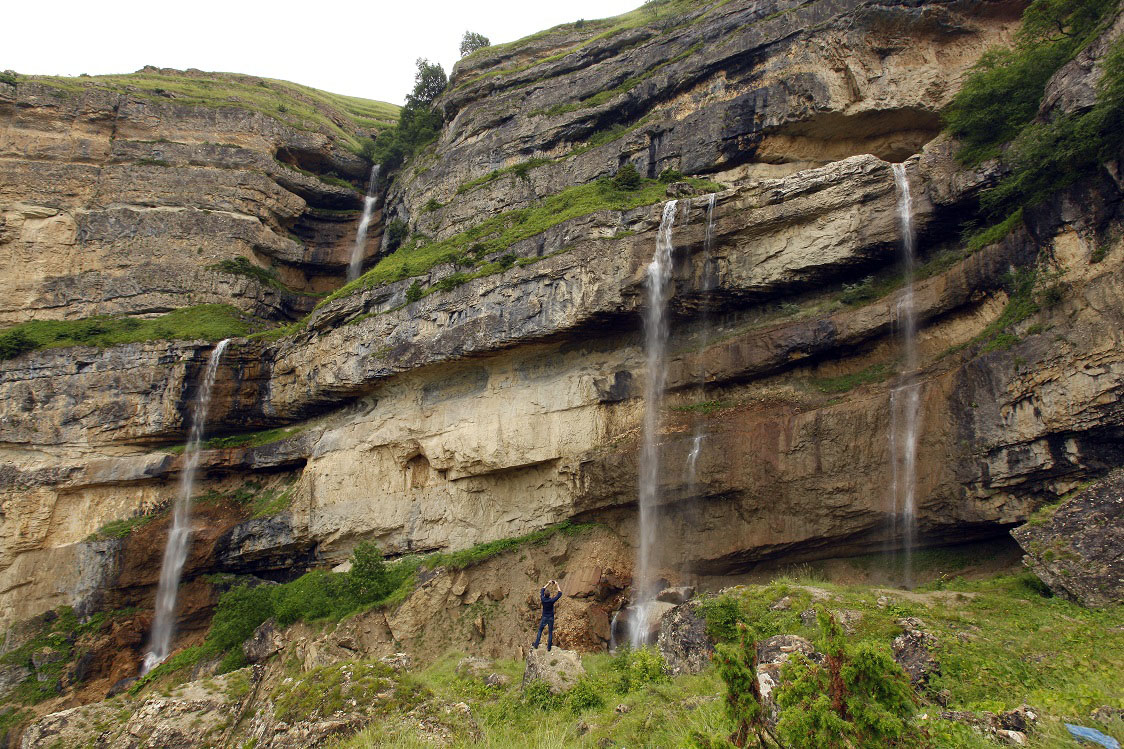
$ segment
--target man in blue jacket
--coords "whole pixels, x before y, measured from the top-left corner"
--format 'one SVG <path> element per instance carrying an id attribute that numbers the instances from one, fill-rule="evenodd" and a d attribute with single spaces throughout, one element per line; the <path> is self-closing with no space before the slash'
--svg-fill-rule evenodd
<path id="1" fill-rule="evenodd" d="M 532 647 L 538 649 L 544 627 L 548 630 L 547 651 L 551 650 L 553 642 L 554 618 L 554 604 L 563 596 L 560 586 L 555 580 L 551 580 L 540 589 L 540 600 L 542 607 L 542 614 L 536 638 Z M 552 584 L 558 592 L 553 596 L 549 596 L 548 589 Z"/>

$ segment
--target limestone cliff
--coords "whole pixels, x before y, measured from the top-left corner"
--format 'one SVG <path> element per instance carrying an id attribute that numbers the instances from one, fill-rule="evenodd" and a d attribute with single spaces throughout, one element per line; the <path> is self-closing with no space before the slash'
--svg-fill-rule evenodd
<path id="1" fill-rule="evenodd" d="M 460 549 L 574 518 L 601 520 L 623 539 L 632 538 L 645 360 L 640 332 L 644 277 L 666 198 L 676 197 L 669 395 L 660 438 L 669 527 L 665 573 L 743 571 L 759 563 L 843 555 L 897 544 L 886 525 L 891 384 L 899 368 L 900 230 L 892 162 L 905 162 L 923 263 L 914 292 L 921 333 L 920 538 L 925 545 L 996 537 L 1048 500 L 1121 460 L 1123 372 L 1119 171 L 1105 170 L 1027 213 L 1024 227 L 971 252 L 958 237 L 976 217 L 976 194 L 996 179 L 994 164 L 964 168 L 939 121 L 966 71 L 989 46 L 1010 40 L 1024 3 L 732 0 L 637 24 L 574 24 L 465 58 L 438 102 L 446 119 L 440 138 L 393 179 L 383 198 L 387 220 L 403 222 L 410 251 L 445 243 L 460 250 L 454 262 L 405 264 L 401 273 L 368 276 L 319 302 L 306 294 L 340 286 L 361 193 L 315 178 L 332 172 L 361 186 L 367 167 L 331 128 L 304 130 L 254 108 L 177 103 L 176 97 L 30 79 L 0 86 L 0 251 L 7 261 L 0 321 L 151 313 L 219 300 L 271 321 L 308 316 L 274 336 L 235 340 L 221 364 L 207 433 L 227 436 L 282 426 L 291 430 L 207 450 L 203 488 L 218 496 L 285 497 L 261 517 L 229 503 L 202 515 L 187 574 L 200 591 L 186 613 L 188 631 L 202 627 L 210 600 L 202 575 L 215 572 L 280 576 L 343 560 L 357 541 L 372 538 L 391 554 Z M 186 413 L 209 347 L 203 342 L 151 341 L 104 348 L 41 349 L 0 363 L 0 622 L 17 622 L 57 606 L 143 605 L 155 586 L 154 555 L 167 526 L 158 510 L 173 496 Z M 671 176 L 638 205 L 599 205 L 521 231 L 555 197 L 566 211 L 586 198 L 578 191 L 629 163 L 650 181 L 669 169 L 714 183 L 713 222 L 707 242 L 708 185 Z M 1004 316 L 1018 290 L 1009 271 L 1044 261 L 1056 268 L 1055 287 L 1032 315 Z M 238 256 L 279 271 L 277 286 L 208 266 Z M 87 538 L 108 522 L 156 516 L 120 538 Z M 685 467 L 700 420 L 707 436 L 691 481 Z M 1096 68 L 1091 64 L 1059 74 L 1067 91 Z M 390 233 L 372 233 L 372 261 L 392 248 Z M 1078 100 L 1056 95 L 1051 106 L 1077 108 Z"/>

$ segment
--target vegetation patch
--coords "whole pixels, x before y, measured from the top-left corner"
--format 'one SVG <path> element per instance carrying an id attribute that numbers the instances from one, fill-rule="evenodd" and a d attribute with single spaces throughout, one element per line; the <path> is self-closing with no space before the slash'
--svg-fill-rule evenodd
<path id="1" fill-rule="evenodd" d="M 834 394 L 847 392 L 859 386 L 882 381 L 893 375 L 897 370 L 892 364 L 883 362 L 870 365 L 861 371 L 833 377 L 819 378 L 814 378 L 810 381 L 813 387 L 823 393 Z"/>
<path id="2" fill-rule="evenodd" d="M 636 189 L 617 189 L 608 178 L 594 182 L 570 187 L 527 208 L 506 212 L 488 219 L 466 231 L 441 241 L 410 241 L 380 261 L 364 275 L 330 294 L 320 305 L 360 290 L 422 274 L 439 264 L 451 262 L 475 263 L 487 255 L 504 251 L 516 242 L 535 236 L 562 222 L 603 210 L 623 211 L 658 202 L 664 197 L 666 186 L 657 180 L 642 180 Z M 718 186 L 706 180 L 688 179 L 697 188 L 717 190 Z"/>
<path id="3" fill-rule="evenodd" d="M 343 710 L 357 710 L 363 712 L 409 711 L 426 697 L 426 692 L 419 683 L 408 677 L 397 677 L 391 668 L 378 662 L 345 661 L 341 663 L 316 668 L 296 678 L 287 679 L 273 691 L 274 714 L 277 719 L 288 723 L 325 718 Z"/>
<path id="4" fill-rule="evenodd" d="M 524 180 L 529 179 L 529 172 L 533 169 L 548 164 L 555 163 L 555 159 L 537 157 L 527 160 L 505 168 L 494 170 L 483 176 L 464 183 L 457 187 L 456 195 L 463 194 L 479 187 L 497 180 L 509 174 Z"/>
<path id="5" fill-rule="evenodd" d="M 289 427 L 287 428 L 276 428 L 247 433 L 211 438 L 204 441 L 203 445 L 206 449 L 245 448 L 257 447 L 277 442 L 298 434 L 303 431 L 303 427 Z"/>
<path id="6" fill-rule="evenodd" d="M 392 104 L 331 93 L 284 81 L 221 73 L 141 72 L 133 74 L 77 77 L 31 76 L 27 78 L 55 88 L 61 93 L 80 94 L 88 88 L 107 90 L 153 101 L 169 102 L 172 94 L 176 104 L 222 108 L 233 107 L 259 112 L 298 130 L 324 132 L 353 153 L 362 154 L 362 137 L 356 134 L 361 130 L 380 130 L 393 124 L 400 108 Z"/>
<path id="7" fill-rule="evenodd" d="M 456 552 L 430 554 L 425 557 L 421 564 L 427 569 L 434 569 L 438 567 L 446 567 L 457 570 L 475 565 L 506 552 L 528 545 L 541 545 L 557 535 L 576 536 L 592 530 L 598 524 L 592 523 L 579 524 L 565 521 L 558 524 L 541 529 L 525 535 L 488 542 Z"/>
<path id="8" fill-rule="evenodd" d="M 1036 205 L 1058 190 L 1068 186 L 1095 172 L 1103 162 L 1117 157 L 1124 142 L 1124 42 L 1115 42 L 1104 62 L 1095 105 L 1087 111 L 1063 114 L 1046 123 L 1034 121 L 1050 78 L 1105 29 L 1117 4 L 1112 0 L 1078 0 L 1074 2 L 1036 0 L 1027 7 L 1013 47 L 989 51 L 981 58 L 944 115 L 949 131 L 963 143 L 959 157 L 969 165 L 997 156 L 1008 169 L 1007 175 L 980 198 L 986 213 L 994 219 L 1012 217 L 1019 208 Z"/>
<path id="9" fill-rule="evenodd" d="M 85 540 L 91 542 L 113 539 L 121 539 L 130 535 L 133 531 L 145 526 L 161 513 L 150 513 L 148 514 L 138 514 L 126 519 L 110 521 L 88 536 Z"/>
<path id="10" fill-rule="evenodd" d="M 227 338 L 244 336 L 261 323 L 229 305 L 211 304 L 180 309 L 155 318 L 144 319 L 135 317 L 99 316 L 77 320 L 29 321 L 0 332 L 0 359 L 6 359 L 34 349 L 83 345 L 106 346 L 155 340 L 198 340 L 215 341 Z"/>

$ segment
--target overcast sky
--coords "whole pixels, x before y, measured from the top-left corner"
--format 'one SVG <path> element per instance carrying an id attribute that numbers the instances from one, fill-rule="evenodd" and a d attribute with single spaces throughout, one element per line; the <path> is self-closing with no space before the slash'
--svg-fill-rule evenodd
<path id="1" fill-rule="evenodd" d="M 339 93 L 399 103 L 412 87 L 416 57 L 440 61 L 449 72 L 457 58 L 460 39 L 466 29 L 482 33 L 494 43 L 510 41 L 561 23 L 612 16 L 640 6 L 643 0 L 566 0 L 560 3 L 531 0 L 402 0 L 266 2 L 235 0 L 199 0 L 195 2 L 162 2 L 158 0 L 67 0 L 52 3 L 6 2 L 2 20 L 7 33 L 0 49 L 0 70 L 11 69 L 24 74 L 74 75 L 134 72 L 145 65 L 244 73 L 292 81 Z"/>

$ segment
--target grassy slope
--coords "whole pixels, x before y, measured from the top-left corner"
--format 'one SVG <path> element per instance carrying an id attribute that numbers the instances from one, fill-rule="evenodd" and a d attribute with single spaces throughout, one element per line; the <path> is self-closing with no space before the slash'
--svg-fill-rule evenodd
<path id="1" fill-rule="evenodd" d="M 1092 612 L 1060 599 L 1044 597 L 1029 576 L 1009 575 L 978 581 L 955 580 L 921 590 L 917 596 L 865 586 L 843 586 L 805 580 L 783 579 L 767 586 L 750 586 L 737 599 L 741 614 L 763 637 L 781 632 L 799 634 L 817 642 L 819 632 L 800 623 L 799 612 L 811 605 L 811 585 L 833 596 L 832 607 L 863 612 L 853 640 L 870 640 L 885 648 L 900 630 L 894 621 L 904 616 L 919 616 L 941 641 L 936 653 L 944 672 L 933 680 L 932 691 L 949 690 L 949 709 L 1001 711 L 1027 702 L 1045 712 L 1039 729 L 1031 734 L 1031 747 L 1074 746 L 1063 734 L 1062 719 L 1090 726 L 1089 711 L 1100 705 L 1124 706 L 1124 694 L 1117 687 L 1124 672 L 1124 607 Z M 623 746 L 686 746 L 691 732 L 728 733 L 720 698 L 725 688 L 712 669 L 700 675 L 647 685 L 626 695 L 619 692 L 608 655 L 585 657 L 591 683 L 604 705 L 579 709 L 567 700 L 540 705 L 523 697 L 519 685 L 521 663 L 511 660 L 497 662 L 496 669 L 513 677 L 509 687 L 489 688 L 453 674 L 459 657 L 452 654 L 416 676 L 440 701 L 466 702 L 483 731 L 482 747 L 595 747 L 605 737 Z M 942 707 L 924 702 L 919 710 L 929 717 L 919 721 L 938 747 L 993 747 L 998 745 L 961 726 L 936 719 Z M 347 747 L 416 747 L 416 737 L 398 728 L 393 716 L 341 744 Z M 787 594 L 795 600 L 789 611 L 770 611 L 768 606 Z M 1124 738 L 1124 722 L 1096 726 L 1117 738 Z M 468 746 L 472 740 L 462 731 L 454 746 Z M 590 726 L 588 734 L 578 735 L 579 720 Z M 616 712 L 621 703 L 629 710 Z"/>
<path id="2" fill-rule="evenodd" d="M 71 93 L 79 93 L 88 86 L 168 102 L 160 92 L 175 93 L 175 102 L 214 107 L 238 107 L 263 113 L 297 129 L 323 132 L 354 152 L 360 152 L 359 131 L 379 130 L 396 123 L 399 107 L 388 103 L 331 93 L 289 82 L 228 73 L 178 73 L 168 74 L 145 71 L 131 74 L 75 77 L 27 76 L 31 79 Z"/>

